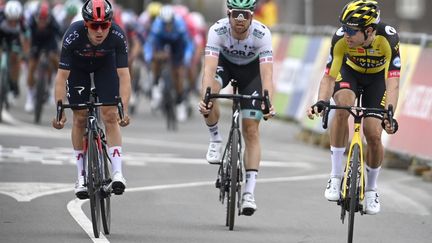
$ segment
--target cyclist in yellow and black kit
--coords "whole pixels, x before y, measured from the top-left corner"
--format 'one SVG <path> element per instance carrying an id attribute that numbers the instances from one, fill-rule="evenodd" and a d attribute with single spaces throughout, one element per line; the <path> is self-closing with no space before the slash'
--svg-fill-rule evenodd
<path id="1" fill-rule="evenodd" d="M 363 88 L 362 106 L 370 108 L 387 108 L 390 104 L 396 108 L 399 90 L 399 81 L 401 62 L 399 54 L 399 38 L 395 28 L 380 22 L 380 11 L 376 1 L 364 0 L 350 1 L 344 8 L 340 16 L 342 27 L 337 30 L 333 37 L 328 61 L 325 74 L 321 81 L 319 90 L 318 101 L 306 112 L 312 120 L 315 114 L 319 115 L 332 96 L 337 105 L 348 106 L 354 105 L 359 88 Z M 365 199 L 365 210 L 367 214 L 377 214 L 380 210 L 377 189 L 377 180 L 383 158 L 384 151 L 381 139 L 382 130 L 385 129 L 387 133 L 392 134 L 398 130 L 397 120 L 392 128 L 386 118 L 378 114 L 368 113 L 363 124 L 363 130 L 367 143 L 367 150 L 366 163 L 367 177 Z M 337 110 L 331 124 L 330 131 L 332 170 L 324 196 L 330 201 L 335 201 L 339 200 L 341 179 L 343 175 L 343 169 L 342 165 L 343 157 L 348 141 L 348 122 L 349 112 L 341 110 Z"/>

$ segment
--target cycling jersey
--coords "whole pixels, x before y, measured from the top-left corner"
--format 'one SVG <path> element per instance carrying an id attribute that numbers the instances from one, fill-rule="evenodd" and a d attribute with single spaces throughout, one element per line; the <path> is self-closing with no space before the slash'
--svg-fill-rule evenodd
<path id="1" fill-rule="evenodd" d="M 4 16 L 4 11 L 0 11 L 0 49 L 3 42 L 4 41 L 6 41 L 6 44 L 9 49 L 13 51 L 18 53 L 21 52 L 21 44 L 20 35 L 24 34 L 24 36 L 28 37 L 28 29 L 24 22 L 24 21 L 23 17 L 15 27 L 11 27 L 8 23 L 5 14 Z"/>
<path id="2" fill-rule="evenodd" d="M 249 34 L 245 40 L 238 40 L 232 37 L 230 24 L 228 18 L 225 18 L 218 21 L 211 27 L 209 31 L 207 44 L 205 50 L 205 55 L 219 57 L 220 52 L 229 62 L 239 65 L 246 65 L 258 58 L 260 63 L 273 62 L 272 48 L 271 33 L 269 29 L 258 21 L 253 20 L 249 29 Z"/>
<path id="3" fill-rule="evenodd" d="M 31 39 L 31 56 L 35 58 L 39 56 L 41 50 L 45 50 L 49 52 L 58 52 L 58 42 L 62 37 L 63 34 L 59 24 L 52 15 L 51 15 L 47 24 L 43 29 L 38 27 L 35 17 L 31 17 L 29 24 L 30 33 Z"/>
<path id="4" fill-rule="evenodd" d="M 384 23 L 378 23 L 376 30 L 376 35 L 369 47 L 359 47 L 349 48 L 344 38 L 344 33 L 341 27 L 333 36 L 329 59 L 327 64 L 325 73 L 335 78 L 336 78 L 341 68 L 342 63 L 345 63 L 357 72 L 366 74 L 377 73 L 384 70 L 385 78 L 399 77 L 401 64 L 399 53 L 399 38 L 396 30 L 392 27 Z"/>
<path id="5" fill-rule="evenodd" d="M 144 46 L 144 58 L 147 63 L 151 62 L 153 55 L 154 50 L 162 50 L 165 45 L 171 45 L 171 51 L 182 50 L 180 54 L 173 58 L 173 61 L 182 62 L 187 65 L 190 64 L 194 51 L 194 45 L 191 39 L 187 30 L 186 25 L 184 21 L 181 17 L 175 16 L 172 23 L 172 31 L 166 31 L 166 24 L 159 17 L 155 19 L 151 27 L 151 30 L 148 36 L 148 38 Z"/>
<path id="6" fill-rule="evenodd" d="M 117 68 L 121 68 L 128 67 L 128 51 L 125 33 L 123 31 L 117 24 L 113 23 L 106 38 L 100 45 L 94 46 L 90 43 L 84 23 L 84 21 L 78 21 L 71 24 L 71 25 L 66 32 L 63 39 L 62 48 L 59 66 L 60 69 L 71 70 L 71 68 L 80 68 L 91 71 L 111 61 L 115 62 Z"/>

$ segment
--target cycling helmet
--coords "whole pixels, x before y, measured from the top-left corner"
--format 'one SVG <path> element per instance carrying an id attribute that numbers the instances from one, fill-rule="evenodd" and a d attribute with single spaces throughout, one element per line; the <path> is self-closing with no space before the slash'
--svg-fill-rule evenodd
<path id="1" fill-rule="evenodd" d="M 46 20 L 49 18 L 50 14 L 50 6 L 48 2 L 46 1 L 42 1 L 38 6 L 38 7 L 34 15 L 34 17 L 37 22 L 41 20 Z"/>
<path id="2" fill-rule="evenodd" d="M 339 21 L 344 25 L 355 27 L 364 27 L 375 24 L 379 23 L 380 17 L 380 12 L 377 1 L 365 0 L 355 0 L 357 1 L 352 1 L 347 4 L 343 9 L 339 18 Z"/>
<path id="3" fill-rule="evenodd" d="M 23 13 L 23 9 L 22 5 L 19 1 L 13 0 L 11 0 L 7 2 L 4 8 L 4 13 L 7 19 L 10 20 L 17 20 L 21 18 Z"/>
<path id="4" fill-rule="evenodd" d="M 170 5 L 167 5 L 163 6 L 160 12 L 160 15 L 159 15 L 163 22 L 168 23 L 172 22 L 173 18 L 174 20 L 174 15 L 175 15 L 173 7 Z"/>
<path id="5" fill-rule="evenodd" d="M 256 6 L 256 0 L 227 0 L 227 8 L 230 9 L 240 9 L 254 11 Z"/>
<path id="6" fill-rule="evenodd" d="M 110 21 L 112 20 L 113 16 L 113 11 L 112 4 L 107 0 L 87 0 L 84 4 L 82 8 L 82 16 L 85 21 L 101 22 Z"/>
<path id="7" fill-rule="evenodd" d="M 146 8 L 146 10 L 151 18 L 153 18 L 157 17 L 160 13 L 162 6 L 163 5 L 159 2 L 154 2 L 156 1 L 149 3 Z"/>
<path id="8" fill-rule="evenodd" d="M 69 16 L 75 16 L 78 12 L 78 8 L 76 4 L 72 3 L 67 3 L 65 7 L 66 15 Z"/>

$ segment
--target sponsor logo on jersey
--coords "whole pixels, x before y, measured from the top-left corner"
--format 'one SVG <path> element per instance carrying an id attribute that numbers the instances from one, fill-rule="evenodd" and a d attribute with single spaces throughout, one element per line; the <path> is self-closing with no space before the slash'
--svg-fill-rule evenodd
<path id="1" fill-rule="evenodd" d="M 343 31 L 342 27 L 338 29 L 335 34 L 338 36 L 343 36 L 344 35 L 344 31 Z"/>
<path id="2" fill-rule="evenodd" d="M 64 39 L 64 44 L 63 44 L 65 47 L 69 45 L 75 40 L 79 37 L 79 33 L 76 31 L 75 31 L 71 33 L 66 37 Z"/>
<path id="3" fill-rule="evenodd" d="M 254 29 L 253 34 L 254 36 L 260 39 L 262 39 L 265 35 L 265 33 L 257 29 Z"/>
<path id="4" fill-rule="evenodd" d="M 386 25 L 385 30 L 388 35 L 395 35 L 397 32 L 395 28 L 391 26 L 387 26 Z"/>
<path id="5" fill-rule="evenodd" d="M 330 53 L 329 57 L 328 55 L 327 64 L 331 63 L 333 59 L 332 55 Z"/>
<path id="6" fill-rule="evenodd" d="M 393 59 L 393 62 L 392 62 L 395 67 L 400 68 L 401 66 L 401 62 L 400 57 L 397 57 Z"/>
<path id="7" fill-rule="evenodd" d="M 248 57 L 255 56 L 256 54 L 255 52 L 251 51 L 245 51 L 233 49 L 230 50 L 229 48 L 225 47 L 223 47 L 223 52 L 231 56 Z"/>
<path id="8" fill-rule="evenodd" d="M 227 27 L 225 26 L 221 26 L 223 27 L 217 28 L 214 30 L 217 34 L 218 35 L 223 35 L 227 33 L 228 31 Z"/>
<path id="9" fill-rule="evenodd" d="M 400 77 L 400 71 L 398 70 L 391 70 L 393 71 L 389 71 L 388 74 L 388 78 L 399 77 Z"/>

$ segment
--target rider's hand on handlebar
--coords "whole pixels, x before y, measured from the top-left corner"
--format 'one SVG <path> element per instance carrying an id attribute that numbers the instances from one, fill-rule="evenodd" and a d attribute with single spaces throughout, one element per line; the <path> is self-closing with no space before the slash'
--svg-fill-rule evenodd
<path id="1" fill-rule="evenodd" d="M 383 128 L 387 133 L 388 134 L 395 134 L 397 132 L 398 128 L 398 123 L 396 119 L 394 117 L 393 120 L 393 128 L 392 128 L 390 123 L 387 117 L 385 115 L 385 118 L 383 118 L 381 125 Z"/>
<path id="2" fill-rule="evenodd" d="M 322 113 L 324 109 L 328 106 L 329 106 L 330 102 L 328 101 L 320 100 L 310 107 L 309 107 L 307 111 L 307 115 L 310 119 L 314 119 L 314 113 L 318 118 L 318 116 L 322 116 Z"/>
<path id="3" fill-rule="evenodd" d="M 275 109 L 273 105 L 271 105 L 269 109 L 269 113 L 265 114 L 263 114 L 264 118 L 266 119 L 273 118 L 276 114 L 276 113 Z M 265 108 L 265 104 L 263 102 L 262 106 L 262 110 L 266 109 Z"/>
<path id="4" fill-rule="evenodd" d="M 199 111 L 202 115 L 208 115 L 210 112 L 213 106 L 213 103 L 210 101 L 208 104 L 208 108 L 206 108 L 206 106 L 205 102 L 201 100 L 198 105 Z"/>
<path id="5" fill-rule="evenodd" d="M 128 115 L 126 113 L 123 118 L 123 119 L 122 121 L 119 117 L 118 120 L 118 122 L 121 127 L 125 127 L 129 125 L 130 123 L 130 119 Z"/>
<path id="6" fill-rule="evenodd" d="M 54 118 L 52 121 L 52 126 L 57 129 L 62 129 L 64 126 L 67 120 L 65 115 L 63 112 L 62 117 L 60 121 L 57 121 L 57 118 Z"/>

